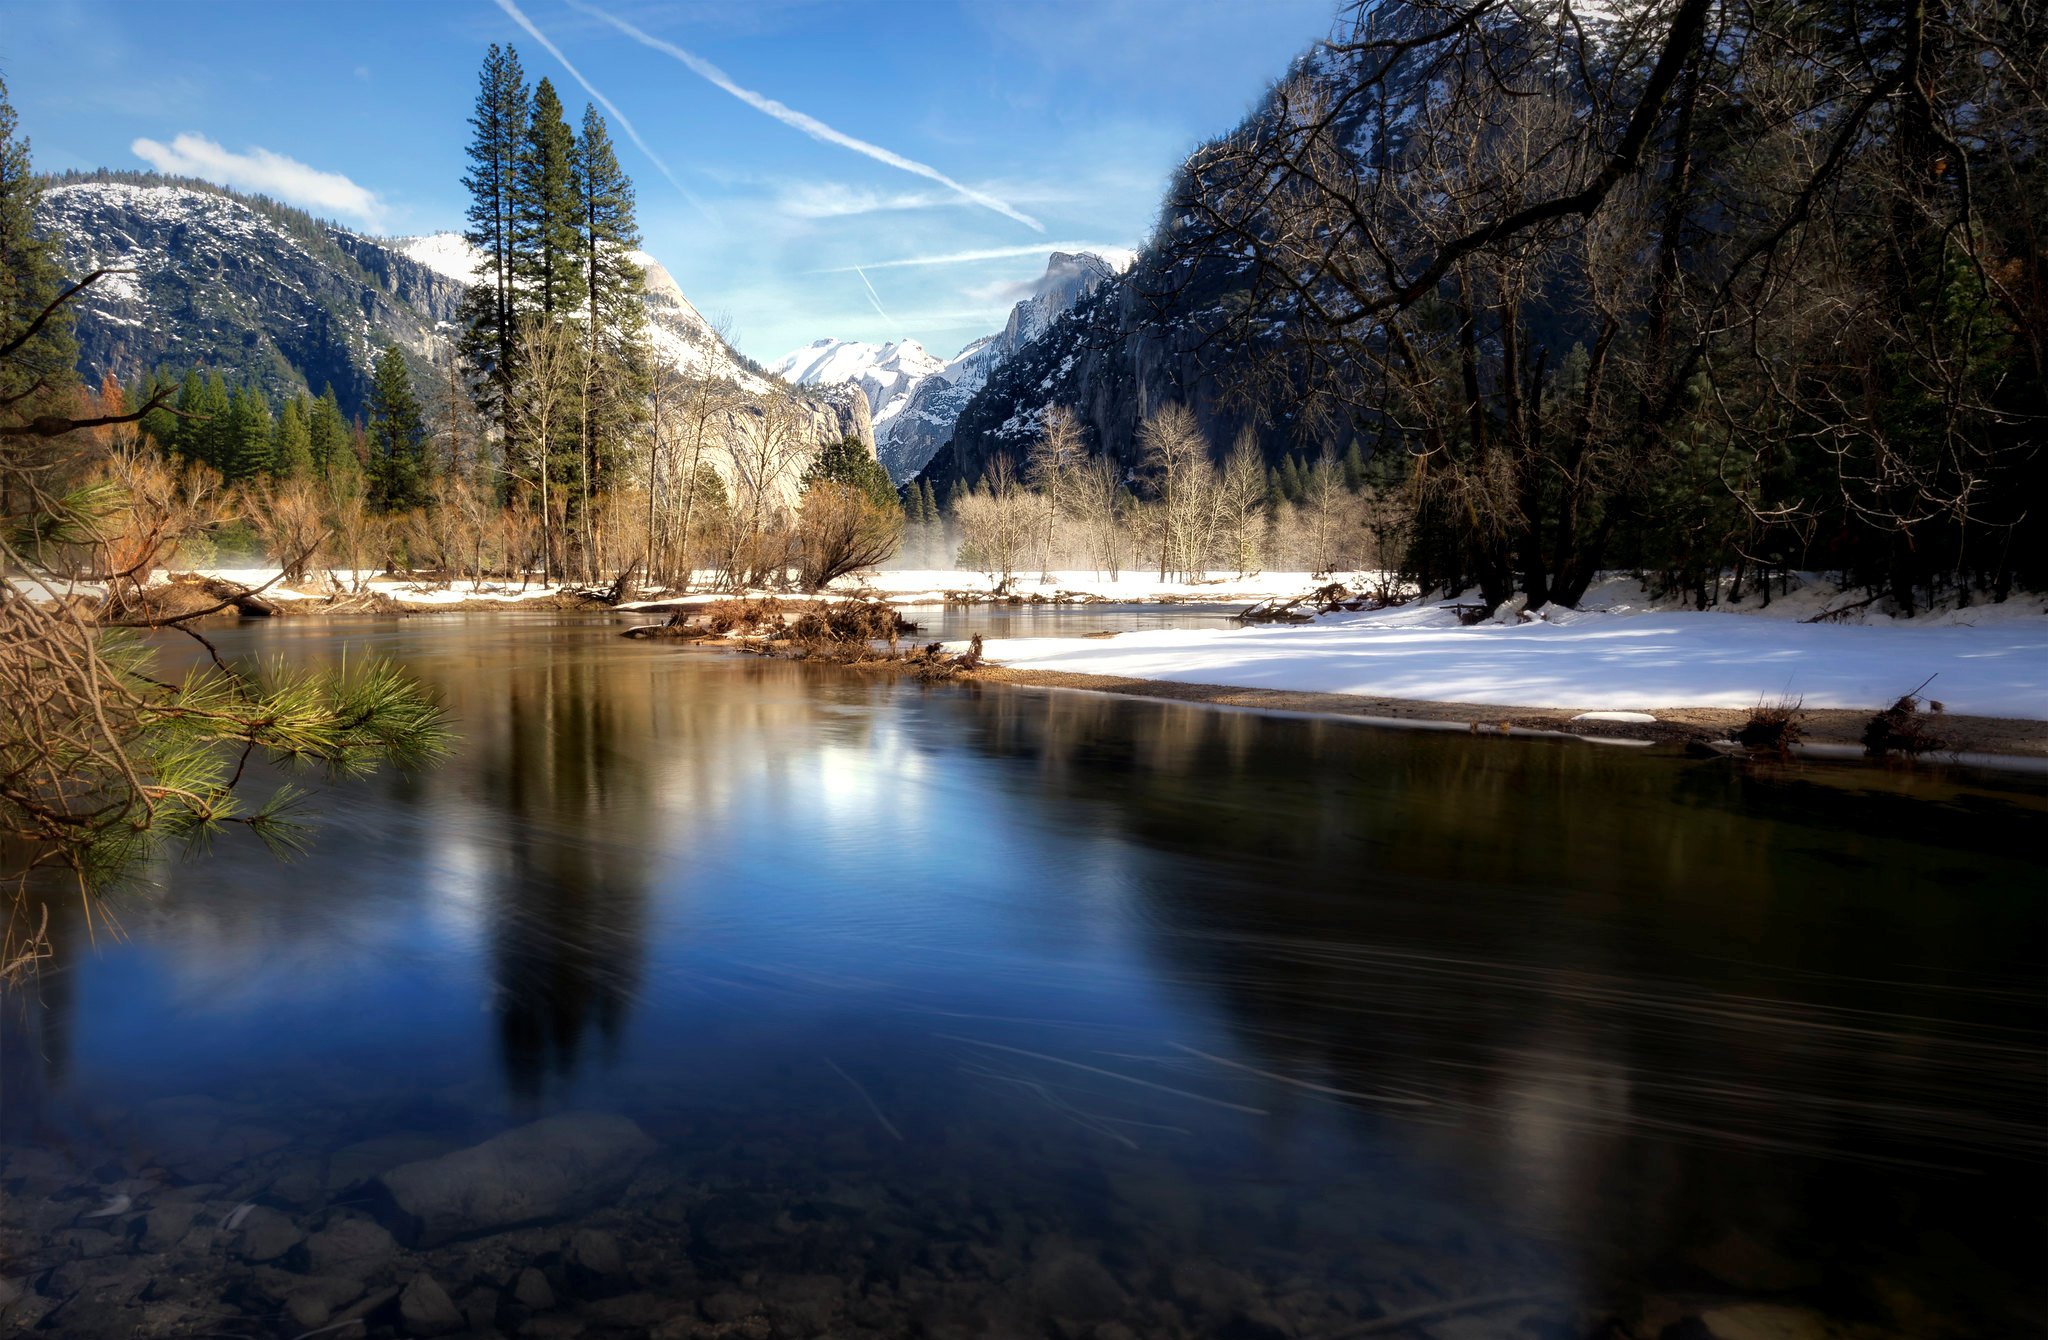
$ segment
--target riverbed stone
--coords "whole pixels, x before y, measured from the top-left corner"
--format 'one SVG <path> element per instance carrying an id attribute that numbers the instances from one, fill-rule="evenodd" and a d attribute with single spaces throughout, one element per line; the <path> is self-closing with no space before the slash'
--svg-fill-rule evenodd
<path id="1" fill-rule="evenodd" d="M 406 1334 L 422 1337 L 438 1336 L 462 1329 L 465 1324 L 463 1316 L 443 1287 L 426 1271 L 414 1276 L 399 1295 L 399 1316 Z"/>
<path id="2" fill-rule="evenodd" d="M 398 1246 L 391 1234 L 377 1223 L 349 1218 L 313 1234 L 306 1241 L 307 1267 L 311 1273 L 357 1279 L 365 1278 L 383 1267 L 397 1252 Z"/>
<path id="3" fill-rule="evenodd" d="M 655 1144 L 635 1122 L 621 1116 L 572 1112 L 510 1130 L 480 1144 L 439 1157 L 402 1164 L 383 1173 L 373 1185 L 383 1219 L 402 1243 L 421 1247 L 523 1223 L 562 1217 L 603 1204 L 620 1191 Z"/>
<path id="4" fill-rule="evenodd" d="M 139 1244 L 145 1251 L 168 1251 L 189 1232 L 201 1207 L 198 1202 L 166 1200 L 152 1207 L 143 1218 Z"/>
<path id="5" fill-rule="evenodd" d="M 617 1281 L 626 1274 L 623 1258 L 616 1239 L 609 1233 L 593 1229 L 580 1229 L 571 1236 L 565 1259 L 572 1282 L 584 1288 L 595 1288 Z"/>
<path id="6" fill-rule="evenodd" d="M 264 1206 L 257 1206 L 250 1210 L 241 1222 L 237 1250 L 242 1259 L 254 1263 L 264 1263 L 281 1259 L 304 1239 L 304 1234 L 289 1218 L 277 1211 Z"/>
<path id="7" fill-rule="evenodd" d="M 526 1267 L 520 1271 L 512 1286 L 513 1299 L 519 1305 L 535 1312 L 548 1311 L 556 1305 L 554 1292 L 544 1274 L 534 1267 Z"/>

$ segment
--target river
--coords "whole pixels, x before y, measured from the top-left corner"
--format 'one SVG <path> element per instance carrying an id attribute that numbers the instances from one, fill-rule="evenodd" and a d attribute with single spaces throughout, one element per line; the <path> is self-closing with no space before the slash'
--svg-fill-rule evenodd
<path id="1" fill-rule="evenodd" d="M 0 1006 L 0 1315 L 62 1336 L 428 1333 L 457 1319 L 484 1334 L 1335 1337 L 1412 1310 L 1411 1336 L 2018 1335 L 2048 1326 L 2040 1262 L 2048 1257 L 2046 779 L 1821 763 L 1754 769 L 1571 741 L 1487 739 L 1004 686 L 943 686 L 624 639 L 606 618 L 448 615 L 375 622 L 277 620 L 221 630 L 222 653 L 303 664 L 392 655 L 438 688 L 460 738 L 448 761 L 419 775 L 311 780 L 319 820 L 302 857 L 282 863 L 240 833 L 155 867 L 90 919 L 75 894 L 50 898 L 56 957 Z M 376 1177 L 563 1113 L 625 1116 L 646 1135 L 614 1182 L 573 1203 L 435 1234 L 395 1220 Z M 1084 610 L 946 614 L 932 633 L 1089 631 L 1218 614 Z"/>

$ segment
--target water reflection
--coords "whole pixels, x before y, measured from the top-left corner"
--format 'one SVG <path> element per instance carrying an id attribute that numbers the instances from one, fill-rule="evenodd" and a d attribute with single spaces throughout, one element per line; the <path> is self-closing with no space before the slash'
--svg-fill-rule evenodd
<path id="1" fill-rule="evenodd" d="M 0 1247 L 36 1261 L 102 1244 L 80 1214 L 121 1188 L 144 1208 L 195 1193 L 215 1215 L 260 1202 L 308 1233 L 367 1213 L 347 1188 L 395 1162 L 468 1144 L 545 1113 L 597 1108 L 632 1115 L 659 1148 L 596 1223 L 621 1239 L 636 1294 L 729 1328 L 757 1295 L 780 1333 L 968 1333 L 1321 1335 L 1386 1311 L 1520 1291 L 1567 1300 L 1445 1320 L 1444 1334 L 1585 1333 L 1616 1319 L 1644 1335 L 1716 1301 L 1814 1309 L 1904 1333 L 2038 1330 L 2043 1219 L 2044 914 L 2033 886 L 2048 794 L 2038 782 L 1809 768 L 1760 773 L 1569 745 L 1398 733 L 1082 695 L 917 685 L 622 641 L 598 622 L 483 620 L 238 630 L 244 644 L 311 661 L 374 650 L 402 655 L 446 694 L 464 744 L 438 772 L 348 785 L 311 858 L 285 870 L 233 840 L 206 862 L 168 864 L 118 908 L 130 938 L 92 951 L 62 922 L 61 965 L 5 1012 Z M 432 1268 L 493 1327 L 517 1331 L 511 1276 L 530 1259 L 581 1324 L 638 1334 L 552 1247 L 503 1232 L 382 1265 L 366 1293 Z M 223 1237 L 185 1265 L 187 1319 L 247 1334 L 266 1287 Z M 58 1296 L 128 1257 L 111 1249 L 64 1277 L 39 1264 L 28 1304 L 59 1335 L 136 1321 Z M 156 1304 L 103 1281 L 107 1308 Z"/>

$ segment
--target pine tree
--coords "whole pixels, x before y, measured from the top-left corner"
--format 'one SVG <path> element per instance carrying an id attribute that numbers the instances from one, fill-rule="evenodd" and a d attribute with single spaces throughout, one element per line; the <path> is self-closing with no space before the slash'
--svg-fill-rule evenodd
<path id="1" fill-rule="evenodd" d="M 1288 502 L 1299 505 L 1306 497 L 1306 481 L 1299 461 L 1295 456 L 1289 455 L 1283 459 L 1280 474 L 1281 491 Z"/>
<path id="2" fill-rule="evenodd" d="M 339 408 L 332 386 L 327 385 L 318 399 L 312 402 L 308 415 L 309 447 L 313 466 L 324 472 L 336 457 L 348 451 L 349 427 Z"/>
<path id="3" fill-rule="evenodd" d="M 1359 492 L 1364 486 L 1368 476 L 1367 462 L 1360 443 L 1355 439 L 1347 449 L 1342 461 L 1344 486 L 1347 491 L 1354 493 Z"/>
<path id="4" fill-rule="evenodd" d="M 585 480 L 592 491 L 603 488 L 631 427 L 643 413 L 650 382 L 643 345 L 645 275 L 632 258 L 641 240 L 636 226 L 634 187 L 620 166 L 605 122 L 593 107 L 586 105 L 572 165 L 578 206 L 579 258 L 586 305 L 586 384 L 582 432 Z"/>
<path id="5" fill-rule="evenodd" d="M 169 408 L 160 408 L 144 417 L 140 424 L 143 436 L 152 443 L 160 453 L 170 454 L 173 450 L 180 421 Z M 129 392 L 128 401 L 135 406 L 146 404 L 161 391 L 178 385 L 177 380 L 160 371 L 150 373 L 139 380 Z"/>
<path id="6" fill-rule="evenodd" d="M 309 420 L 312 402 L 305 396 L 293 396 L 286 400 L 278 416 L 272 441 L 271 468 L 278 476 L 290 478 L 309 475 L 313 468 L 312 440 Z"/>
<path id="7" fill-rule="evenodd" d="M 202 374 L 195 368 L 184 378 L 177 403 L 180 416 L 173 446 L 179 456 L 208 465 L 225 474 L 228 457 L 230 396 L 219 373 Z"/>
<path id="8" fill-rule="evenodd" d="M 423 505 L 427 498 L 428 469 L 424 420 L 412 383 L 410 370 L 398 346 L 388 346 L 376 361 L 368 404 L 370 450 L 369 483 L 371 503 L 382 510 L 400 510 Z"/>
<path id="9" fill-rule="evenodd" d="M 29 140 L 17 135 L 18 122 L 7 96 L 5 82 L 0 80 L 0 345 L 18 338 L 64 288 L 63 275 L 56 258 L 55 240 L 38 235 L 32 216 L 42 187 L 32 170 Z M 34 387 L 42 384 L 46 396 L 68 394 L 75 372 L 77 354 L 68 308 L 56 312 L 25 345 L 0 362 L 0 407 L 15 413 L 28 410 Z"/>
<path id="10" fill-rule="evenodd" d="M 511 256 L 519 306 L 552 320 L 578 310 L 584 303 L 584 283 L 579 258 L 581 249 L 575 163 L 577 146 L 552 83 L 543 77 L 534 90 L 526 132 L 518 156 L 513 195 Z"/>
<path id="11" fill-rule="evenodd" d="M 503 426 L 515 368 L 516 309 L 514 208 L 518 184 L 520 151 L 526 139 L 531 101 L 516 50 L 492 45 L 486 55 L 471 124 L 474 134 L 468 150 L 470 169 L 462 183 L 471 196 L 465 239 L 482 254 L 477 279 L 465 296 L 461 314 L 460 352 L 477 379 L 474 388 L 478 409 Z"/>
<path id="12" fill-rule="evenodd" d="M 270 468 L 272 457 L 272 423 L 268 407 L 255 391 L 238 387 L 230 396 L 218 437 L 216 466 L 230 483 L 251 479 Z"/>

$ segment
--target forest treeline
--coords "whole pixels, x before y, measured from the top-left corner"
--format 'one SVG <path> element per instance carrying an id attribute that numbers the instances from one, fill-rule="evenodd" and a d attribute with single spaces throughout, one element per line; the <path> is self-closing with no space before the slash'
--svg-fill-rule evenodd
<path id="1" fill-rule="evenodd" d="M 1478 588 L 1488 602 L 1575 603 L 1601 568 L 1631 568 L 1707 604 L 1726 581 L 1780 566 L 1835 570 L 1909 614 L 1934 602 L 2047 585 L 2048 224 L 2048 10 L 1990 0 L 1874 7 L 1823 0 L 1694 0 L 1614 6 L 1407 0 L 1354 5 L 1341 36 L 1302 62 L 1238 131 L 1194 153 L 1177 176 L 1136 279 L 1140 306 L 1183 315 L 1200 298 L 1201 354 L 1246 422 L 1286 421 L 1302 441 L 1364 439 L 1378 463 L 1376 488 L 1407 515 L 1398 563 L 1425 586 Z"/>

